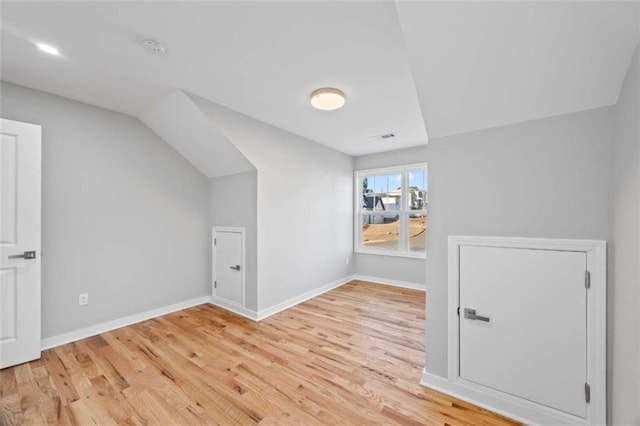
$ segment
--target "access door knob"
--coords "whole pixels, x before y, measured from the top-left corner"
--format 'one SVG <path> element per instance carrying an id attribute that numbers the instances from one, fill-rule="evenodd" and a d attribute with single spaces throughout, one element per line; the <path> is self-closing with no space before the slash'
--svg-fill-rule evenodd
<path id="1" fill-rule="evenodd" d="M 18 255 L 9 255 L 8 258 L 11 259 L 35 259 L 36 257 L 36 252 L 34 251 L 26 251 L 22 254 Z"/>
<path id="2" fill-rule="evenodd" d="M 237 270 L 235 271 L 240 271 L 240 265 L 236 265 L 234 266 L 230 266 L 230 269 Z"/>
<path id="3" fill-rule="evenodd" d="M 490 318 L 489 317 L 477 315 L 475 309 L 465 308 L 464 309 L 464 318 L 473 320 L 477 320 L 486 322 L 490 322 Z"/>

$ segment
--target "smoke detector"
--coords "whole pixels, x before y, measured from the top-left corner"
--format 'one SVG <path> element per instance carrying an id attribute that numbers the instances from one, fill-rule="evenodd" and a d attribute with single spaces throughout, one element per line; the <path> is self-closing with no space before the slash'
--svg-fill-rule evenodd
<path id="1" fill-rule="evenodd" d="M 142 45 L 145 51 L 151 55 L 156 56 L 161 56 L 166 53 L 166 49 L 160 42 L 150 39 L 146 39 L 142 41 Z"/>

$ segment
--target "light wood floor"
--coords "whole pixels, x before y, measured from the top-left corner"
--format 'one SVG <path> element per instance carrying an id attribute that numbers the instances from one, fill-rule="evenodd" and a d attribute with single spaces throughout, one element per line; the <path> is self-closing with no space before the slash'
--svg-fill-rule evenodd
<path id="1" fill-rule="evenodd" d="M 327 424 L 332 425 L 365 424 L 494 425 L 515 423 L 502 417 L 419 385 L 424 358 L 424 293 L 354 281 L 339 288 L 257 323 L 206 304 L 45 351 L 40 360 L 0 371 L 1 424 L 161 424 Z"/>

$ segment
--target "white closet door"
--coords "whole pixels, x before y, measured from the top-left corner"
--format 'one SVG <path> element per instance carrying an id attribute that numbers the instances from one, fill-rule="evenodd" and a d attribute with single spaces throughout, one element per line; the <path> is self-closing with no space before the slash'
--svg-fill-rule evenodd
<path id="1" fill-rule="evenodd" d="M 243 257 L 242 232 L 215 231 L 216 242 L 214 247 L 215 251 L 215 278 L 214 295 L 243 307 L 243 276 L 244 272 Z"/>
<path id="2" fill-rule="evenodd" d="M 586 417 L 587 406 L 585 398 L 587 329 L 586 290 L 585 286 L 586 254 L 581 252 L 466 246 L 460 248 L 460 359 L 460 376 L 464 379 L 581 417 Z M 465 308 L 475 310 L 475 320 L 468 310 L 465 316 Z"/>

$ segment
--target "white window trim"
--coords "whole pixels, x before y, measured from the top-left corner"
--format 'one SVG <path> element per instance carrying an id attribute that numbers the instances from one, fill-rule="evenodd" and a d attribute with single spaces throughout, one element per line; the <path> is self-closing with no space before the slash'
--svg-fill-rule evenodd
<path id="1" fill-rule="evenodd" d="M 360 177 L 369 174 L 382 174 L 394 172 L 401 172 L 402 194 L 401 198 L 403 209 L 405 208 L 405 202 L 407 199 L 407 187 L 408 189 L 407 175 L 410 170 L 419 169 L 423 168 L 427 170 L 427 162 L 424 163 L 415 163 L 379 168 L 358 170 L 354 171 L 354 252 L 360 254 L 367 254 L 385 256 L 410 258 L 421 259 L 426 259 L 426 252 L 419 252 L 407 250 L 390 250 L 367 248 L 361 247 L 361 233 L 362 229 L 360 221 L 360 217 L 363 212 L 361 209 L 362 205 L 361 196 L 361 186 Z M 401 227 L 400 232 L 400 243 L 402 246 L 408 237 L 406 234 L 406 227 Z M 400 216 L 408 214 L 408 210 L 401 210 L 397 212 Z M 378 213 L 383 215 L 383 212 Z"/>

